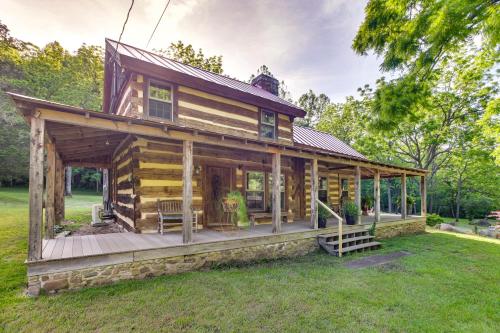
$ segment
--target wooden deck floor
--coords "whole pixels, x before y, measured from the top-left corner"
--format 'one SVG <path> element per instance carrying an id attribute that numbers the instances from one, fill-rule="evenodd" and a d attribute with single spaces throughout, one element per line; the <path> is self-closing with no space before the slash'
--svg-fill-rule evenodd
<path id="1" fill-rule="evenodd" d="M 129 232 L 79 236 L 72 236 L 48 240 L 44 240 L 43 245 L 42 260 L 54 260 L 92 256 L 125 252 L 147 250 L 181 246 L 183 245 L 181 232 L 168 232 L 163 235 L 157 234 L 137 234 Z M 258 225 L 249 230 L 222 231 L 206 230 L 201 230 L 193 234 L 193 244 L 209 243 L 213 243 L 231 240 L 253 238 L 272 235 L 272 227 L 269 223 L 262 225 Z M 288 223 L 282 224 L 282 234 L 286 234 L 311 231 L 310 225 L 308 221 L 299 221 L 292 223 Z M 383 214 L 381 217 L 383 221 L 396 221 L 401 219 L 399 215 L 393 214 Z M 364 225 L 372 224 L 373 216 L 363 216 L 362 221 Z M 337 227 L 337 222 L 332 219 L 328 221 L 327 227 Z M 344 226 L 345 230 L 353 226 Z"/>

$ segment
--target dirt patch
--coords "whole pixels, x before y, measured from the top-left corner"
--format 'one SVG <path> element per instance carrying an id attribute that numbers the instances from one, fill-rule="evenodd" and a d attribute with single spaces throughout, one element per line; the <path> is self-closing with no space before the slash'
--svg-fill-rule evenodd
<path id="1" fill-rule="evenodd" d="M 81 226 L 78 230 L 70 232 L 72 236 L 93 235 L 99 234 L 118 233 L 123 232 L 123 227 L 122 227 L 116 223 L 112 223 L 106 226 L 94 227 L 90 225 L 85 225 Z"/>
<path id="2" fill-rule="evenodd" d="M 344 265 L 348 268 L 362 268 L 376 266 L 385 265 L 387 269 L 396 268 L 396 267 L 392 265 L 387 265 L 398 258 L 406 256 L 411 255 L 411 253 L 406 251 L 399 251 L 395 252 L 385 255 L 376 255 L 370 256 L 357 260 L 349 261 Z"/>

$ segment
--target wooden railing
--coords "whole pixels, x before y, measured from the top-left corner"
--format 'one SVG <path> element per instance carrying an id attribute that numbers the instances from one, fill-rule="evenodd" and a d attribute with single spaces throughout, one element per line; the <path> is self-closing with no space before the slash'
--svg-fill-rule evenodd
<path id="1" fill-rule="evenodd" d="M 316 198 L 317 203 L 323 207 L 324 208 L 337 219 L 338 219 L 338 243 L 339 241 L 338 248 L 338 256 L 341 257 L 342 255 L 342 249 L 343 245 L 342 241 L 343 231 L 343 220 L 338 214 L 325 204 L 319 200 L 317 199 Z"/>

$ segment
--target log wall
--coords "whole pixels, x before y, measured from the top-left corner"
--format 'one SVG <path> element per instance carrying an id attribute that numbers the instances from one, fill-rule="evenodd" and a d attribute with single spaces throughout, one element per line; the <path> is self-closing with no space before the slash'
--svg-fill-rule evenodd
<path id="1" fill-rule="evenodd" d="M 141 75 L 133 73 L 130 77 L 125 86 L 116 110 L 117 115 L 127 116 L 137 118 L 142 118 L 143 116 L 144 77 Z"/>
<path id="2" fill-rule="evenodd" d="M 318 162 L 318 177 L 327 177 L 328 185 L 328 199 L 330 204 L 335 205 L 340 205 L 341 189 L 341 179 L 348 179 L 349 191 L 349 200 L 354 200 L 354 175 L 350 172 L 344 172 L 340 173 L 334 171 L 328 170 L 328 165 L 324 163 Z M 310 160 L 306 160 L 304 165 L 305 169 L 304 173 L 305 199 L 305 212 L 306 218 L 310 218 L 311 212 L 311 190 L 310 186 L 311 164 Z"/>
<path id="3" fill-rule="evenodd" d="M 133 166 L 132 153 L 134 137 L 128 137 L 117 152 L 115 154 L 112 161 L 113 166 L 112 175 L 112 184 L 111 189 L 113 201 L 115 205 L 115 212 L 119 223 L 129 230 L 134 230 L 135 226 L 135 202 L 134 195 L 133 172 Z"/>

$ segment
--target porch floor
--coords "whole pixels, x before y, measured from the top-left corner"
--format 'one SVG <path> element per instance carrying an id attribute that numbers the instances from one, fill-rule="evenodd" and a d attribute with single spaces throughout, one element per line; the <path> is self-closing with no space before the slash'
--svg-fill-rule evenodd
<path id="1" fill-rule="evenodd" d="M 93 235 L 64 237 L 43 241 L 42 261 L 46 261 L 104 255 L 109 254 L 183 246 L 181 231 L 177 232 L 168 232 L 162 235 L 156 233 L 148 234 L 139 234 L 128 232 Z M 193 240 L 191 244 L 214 243 L 231 240 L 254 238 L 272 235 L 272 224 L 260 224 L 250 229 L 219 231 L 204 229 L 193 233 Z M 282 235 L 312 231 L 309 221 L 295 221 L 294 223 L 282 223 Z M 322 233 L 333 232 L 338 228 L 336 219 L 329 219 L 326 229 L 321 229 Z M 385 222 L 402 220 L 399 214 L 381 214 L 381 220 Z M 373 222 L 373 216 L 362 216 L 362 227 L 365 227 Z M 345 225 L 344 230 L 359 228 L 359 225 L 349 226 Z M 409 219 L 414 218 L 409 215 Z"/>

